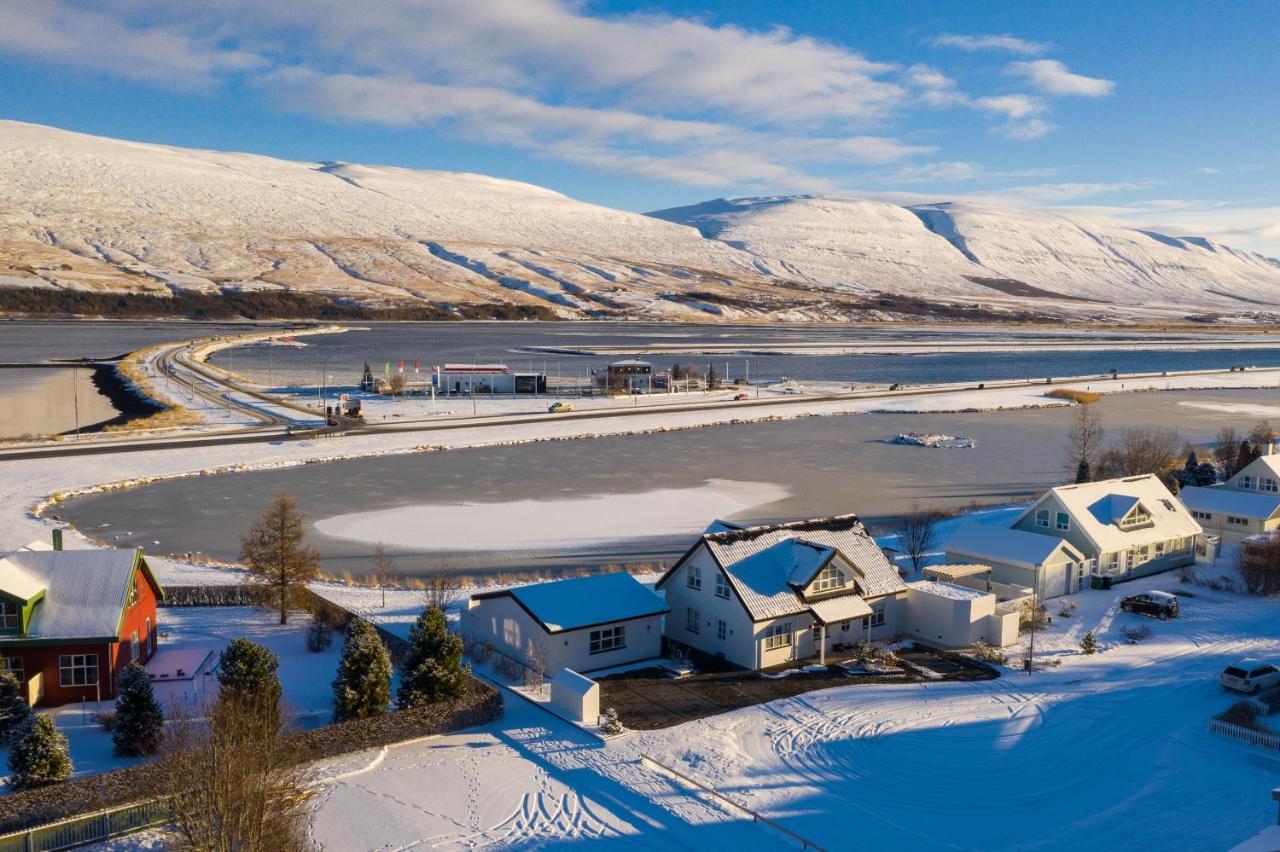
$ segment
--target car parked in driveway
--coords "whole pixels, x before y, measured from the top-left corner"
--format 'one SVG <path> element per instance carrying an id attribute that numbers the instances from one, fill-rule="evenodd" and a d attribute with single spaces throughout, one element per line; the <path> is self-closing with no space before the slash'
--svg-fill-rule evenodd
<path id="1" fill-rule="evenodd" d="M 1176 618 L 1179 612 L 1179 605 L 1177 597 L 1170 593 L 1159 591 L 1152 591 L 1124 597 L 1121 601 L 1121 610 L 1163 619 Z"/>
<path id="2" fill-rule="evenodd" d="M 1280 684 L 1280 668 L 1273 664 L 1250 658 L 1242 660 L 1225 668 L 1219 678 L 1221 685 L 1230 690 L 1251 694 Z"/>

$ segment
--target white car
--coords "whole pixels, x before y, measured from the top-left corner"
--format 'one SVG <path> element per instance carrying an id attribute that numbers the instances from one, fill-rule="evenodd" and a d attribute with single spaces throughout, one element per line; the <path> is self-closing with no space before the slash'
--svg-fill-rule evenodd
<path id="1" fill-rule="evenodd" d="M 1280 684 L 1280 667 L 1254 659 L 1244 659 L 1226 668 L 1220 675 L 1220 683 L 1227 689 L 1251 694 Z"/>

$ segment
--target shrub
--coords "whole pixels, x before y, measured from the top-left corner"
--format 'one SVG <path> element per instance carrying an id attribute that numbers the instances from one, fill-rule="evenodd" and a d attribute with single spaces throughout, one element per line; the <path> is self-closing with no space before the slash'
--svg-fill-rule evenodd
<path id="1" fill-rule="evenodd" d="M 1051 398 L 1068 400 L 1080 404 L 1090 404 L 1096 402 L 1101 398 L 1101 394 L 1095 392 L 1078 390 L 1066 388 L 1058 388 L 1053 390 L 1046 392 L 1045 396 Z"/>
<path id="2" fill-rule="evenodd" d="M 974 645 L 973 652 L 974 657 L 984 662 L 1005 665 L 1008 661 L 1007 655 L 999 649 L 982 640 L 978 640 Z"/>
<path id="3" fill-rule="evenodd" d="M 1026 598 L 1021 605 L 1019 628 L 1020 632 L 1033 629 L 1042 630 L 1048 627 L 1050 622 L 1045 605 L 1031 598 Z"/>
<path id="4" fill-rule="evenodd" d="M 73 771 L 66 738 L 56 727 L 51 717 L 46 714 L 37 714 L 25 727 L 20 739 L 9 751 L 9 786 L 15 789 L 25 789 L 65 781 Z"/>
<path id="5" fill-rule="evenodd" d="M 333 720 L 337 722 L 368 717 L 385 713 L 390 703 L 390 687 L 392 668 L 390 655 L 373 625 L 364 620 L 353 619 L 348 628 L 336 677 L 332 685 L 334 700 Z"/>
<path id="6" fill-rule="evenodd" d="M 495 649 L 493 645 L 485 640 L 464 638 L 464 644 L 466 655 L 475 663 L 483 665 L 489 663 L 493 658 Z"/>
<path id="7" fill-rule="evenodd" d="M 626 730 L 620 720 L 617 710 L 613 707 L 609 707 L 600 715 L 600 728 L 602 733 L 610 735 L 619 734 Z"/>
<path id="8" fill-rule="evenodd" d="M 135 662 L 126 667 L 120 674 L 112 736 L 115 752 L 118 756 L 140 756 L 154 754 L 160 746 L 163 732 L 163 714 L 154 693 L 150 678 L 143 667 Z"/>
<path id="9" fill-rule="evenodd" d="M 1257 730 L 1266 730 L 1265 726 L 1258 722 L 1258 707 L 1250 700 L 1239 700 L 1234 703 L 1225 711 L 1221 715 L 1221 719 L 1229 723 Z"/>
<path id="10" fill-rule="evenodd" d="M 306 645 L 309 651 L 318 653 L 328 649 L 332 643 L 332 626 L 329 615 L 329 609 L 322 607 L 318 607 L 312 612 L 306 635 Z"/>
<path id="11" fill-rule="evenodd" d="M 1146 625 L 1131 627 L 1125 627 L 1122 632 L 1128 644 L 1136 644 L 1150 637 L 1152 633 L 1150 626 Z"/>
<path id="12" fill-rule="evenodd" d="M 1097 647 L 1096 638 L 1091 631 L 1085 634 L 1080 644 L 1081 649 L 1084 654 L 1089 655 L 1096 653 Z"/>

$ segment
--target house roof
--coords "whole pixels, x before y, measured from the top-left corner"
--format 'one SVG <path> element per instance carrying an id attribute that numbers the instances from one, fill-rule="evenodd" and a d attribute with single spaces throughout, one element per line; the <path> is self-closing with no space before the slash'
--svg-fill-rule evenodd
<path id="1" fill-rule="evenodd" d="M 810 602 L 808 608 L 818 620 L 825 624 L 831 624 L 867 616 L 873 612 L 872 608 L 862 597 L 855 594 L 851 594 Z"/>
<path id="2" fill-rule="evenodd" d="M 1273 452 L 1269 455 L 1263 455 L 1251 462 L 1233 476 L 1232 480 L 1237 479 L 1244 473 L 1255 477 L 1261 474 L 1266 475 L 1268 474 L 1280 480 L 1280 453 Z"/>
<path id="3" fill-rule="evenodd" d="M 705 547 L 724 572 L 752 619 L 758 621 L 807 611 L 810 606 L 798 594 L 831 559 L 842 558 L 853 571 L 862 597 L 878 597 L 903 591 L 906 586 L 855 514 L 705 533 L 688 553 L 669 570 L 658 583 L 658 588 L 677 570 L 687 557 L 701 547 Z"/>
<path id="4" fill-rule="evenodd" d="M 480 599 L 509 595 L 550 633 L 557 633 L 666 613 L 670 610 L 659 596 L 624 571 L 541 583 L 473 596 Z"/>
<path id="5" fill-rule="evenodd" d="M 953 552 L 1032 567 L 1041 565 L 1060 548 L 1066 547 L 1076 559 L 1082 558 L 1065 540 L 1053 535 L 1029 532 L 990 524 L 973 522 L 959 525 L 950 537 L 941 545 L 944 551 Z"/>
<path id="6" fill-rule="evenodd" d="M 929 594 L 937 597 L 952 600 L 968 600 L 986 597 L 988 593 L 947 582 L 931 580 L 920 580 L 908 584 L 909 588 L 913 591 Z"/>
<path id="7" fill-rule="evenodd" d="M 1187 509 L 1205 512 L 1218 512 L 1258 519 L 1269 519 L 1280 509 L 1280 495 L 1238 490 L 1216 486 L 1208 487 L 1188 486 L 1179 491 L 1178 499 Z"/>
<path id="8" fill-rule="evenodd" d="M 119 640 L 119 631 L 131 579 L 135 570 L 141 569 L 160 597 L 163 593 L 142 556 L 141 550 L 87 549 L 64 551 L 39 551 L 23 550 L 8 554 L 3 561 L 15 565 L 45 585 L 46 593 L 34 609 L 25 636 L 0 638 L 0 643 L 76 640 Z"/>
<path id="9" fill-rule="evenodd" d="M 1090 513 L 1100 522 L 1104 524 L 1111 524 L 1120 522 L 1136 507 L 1140 505 L 1140 500 L 1135 496 L 1124 494 L 1109 493 L 1088 506 Z"/>
<path id="10" fill-rule="evenodd" d="M 1154 473 L 1140 476 L 1055 487 L 1034 504 L 1023 517 L 1033 512 L 1052 495 L 1070 514 L 1076 526 L 1100 552 L 1105 552 L 1180 537 L 1200 535 L 1203 530 Z M 1151 524 L 1123 531 L 1116 523 L 1115 508 L 1123 506 L 1132 500 L 1139 501 L 1151 515 Z M 1101 503 L 1109 511 L 1095 511 L 1094 507 Z"/>
<path id="11" fill-rule="evenodd" d="M 46 591 L 46 585 L 42 579 L 14 560 L 5 557 L 0 559 L 0 592 L 24 601 L 28 601 Z"/>

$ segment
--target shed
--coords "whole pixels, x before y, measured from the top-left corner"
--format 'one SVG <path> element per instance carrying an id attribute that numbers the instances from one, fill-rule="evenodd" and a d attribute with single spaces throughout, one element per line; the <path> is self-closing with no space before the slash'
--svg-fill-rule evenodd
<path id="1" fill-rule="evenodd" d="M 597 725 L 599 717 L 600 686 L 592 679 L 565 667 L 555 674 L 551 683 L 551 701 L 554 707 L 574 722 Z"/>
<path id="2" fill-rule="evenodd" d="M 1009 645 L 1017 640 L 1019 615 L 1016 609 L 1001 612 L 997 610 L 995 595 L 951 583 L 926 580 L 908 583 L 906 614 L 903 633 L 931 643 L 951 648 L 969 647 L 980 640 L 997 647 Z"/>

